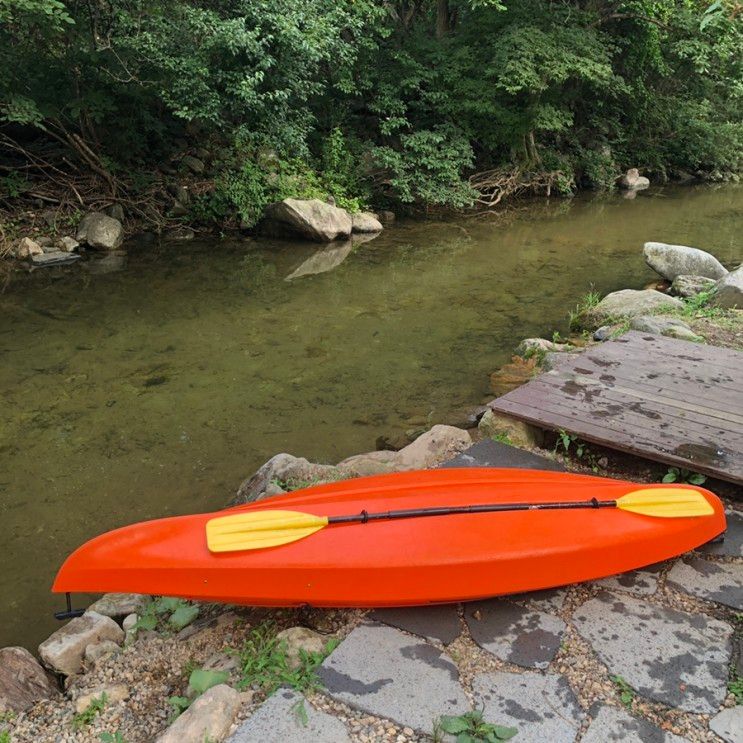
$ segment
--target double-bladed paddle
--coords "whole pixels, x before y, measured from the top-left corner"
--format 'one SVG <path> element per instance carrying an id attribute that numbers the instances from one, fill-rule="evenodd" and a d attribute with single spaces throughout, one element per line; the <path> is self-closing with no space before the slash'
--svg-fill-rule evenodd
<path id="1" fill-rule="evenodd" d="M 304 538 L 330 525 L 351 524 L 364 524 L 372 521 L 391 520 L 451 515 L 517 511 L 588 509 L 617 509 L 647 516 L 663 518 L 682 518 L 708 516 L 714 514 L 714 509 L 701 492 L 682 488 L 647 488 L 631 492 L 615 500 L 598 500 L 534 503 L 506 503 L 414 509 L 368 513 L 364 511 L 354 515 L 320 516 L 296 511 L 278 510 L 265 510 L 240 513 L 210 519 L 206 525 L 207 546 L 211 552 L 229 552 L 268 548 L 290 543 Z"/>

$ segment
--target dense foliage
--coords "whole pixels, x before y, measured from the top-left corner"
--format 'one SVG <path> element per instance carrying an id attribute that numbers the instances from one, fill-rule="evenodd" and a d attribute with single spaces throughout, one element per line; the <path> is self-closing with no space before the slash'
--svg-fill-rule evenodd
<path id="1" fill-rule="evenodd" d="M 192 186 L 191 218 L 220 222 L 231 218 L 252 225 L 267 202 L 286 195 L 331 196 L 352 209 L 364 203 L 465 206 L 477 197 L 467 178 L 476 171 L 510 172 L 558 174 L 558 189 L 610 186 L 622 168 L 637 166 L 657 178 L 689 171 L 720 177 L 740 169 L 743 36 L 741 7 L 728 0 L 603 0 L 427 0 L 33 0 L 0 0 L 0 199 L 18 198 L 39 175 L 63 185 L 63 173 L 92 174 L 99 190 L 126 195 L 136 203 L 162 192 L 184 155 L 198 155 L 208 166 Z"/>

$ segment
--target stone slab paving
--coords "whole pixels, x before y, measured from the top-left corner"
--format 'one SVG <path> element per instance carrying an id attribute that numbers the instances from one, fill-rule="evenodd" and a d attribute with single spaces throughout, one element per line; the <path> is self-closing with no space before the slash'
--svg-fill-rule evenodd
<path id="1" fill-rule="evenodd" d="M 671 733 L 664 731 L 646 720 L 632 716 L 624 710 L 616 707 L 605 705 L 596 705 L 591 711 L 592 721 L 587 731 L 581 739 L 581 743 L 685 743 L 686 739 Z"/>
<path id="2" fill-rule="evenodd" d="M 565 471 L 565 467 L 560 463 L 525 450 L 489 439 L 485 439 L 470 447 L 451 460 L 444 463 L 440 467 L 494 467 Z"/>
<path id="3" fill-rule="evenodd" d="M 692 614 L 659 606 L 628 596 L 620 596 L 604 591 L 577 609 L 572 620 L 577 630 L 591 645 L 611 674 L 619 675 L 642 696 L 692 712 L 715 713 L 724 700 L 731 652 L 732 629 L 729 624 L 698 614 Z"/>
<path id="4" fill-rule="evenodd" d="M 704 545 L 697 550 L 712 555 L 719 555 L 735 557 L 743 557 L 743 512 L 735 509 L 726 509 L 727 527 L 723 541 L 717 543 Z"/>
<path id="5" fill-rule="evenodd" d="M 658 563 L 638 570 L 628 572 L 606 578 L 596 581 L 596 585 L 604 588 L 622 591 L 627 591 L 647 595 L 651 595 L 655 593 L 657 589 L 660 574 L 666 563 Z"/>
<path id="6" fill-rule="evenodd" d="M 287 689 L 279 689 L 248 719 L 230 737 L 226 743 L 306 743 L 316 741 L 326 743 L 350 743 L 351 739 L 345 726 L 340 720 L 328 714 L 314 709 L 301 694 Z"/>
<path id="7" fill-rule="evenodd" d="M 462 628 L 457 604 L 376 610 L 370 614 L 370 619 L 401 629 L 429 640 L 434 640 L 446 645 L 451 643 L 461 634 Z"/>
<path id="8" fill-rule="evenodd" d="M 465 618 L 473 639 L 480 647 L 501 659 L 528 668 L 547 668 L 559 649 L 562 636 L 566 628 L 564 621 L 554 615 L 533 610 L 508 600 L 495 599 L 465 604 Z"/>
<path id="9" fill-rule="evenodd" d="M 668 575 L 667 584 L 699 598 L 719 603 L 738 610 L 743 609 L 743 564 L 730 564 L 716 563 L 700 558 L 693 557 L 677 562 Z"/>
<path id="10" fill-rule="evenodd" d="M 518 734 L 513 740 L 522 743 L 572 743 L 576 738 L 584 716 L 566 678 L 557 674 L 530 672 L 520 674 L 501 672 L 480 674 L 473 679 L 473 690 L 476 708 L 482 708 L 485 720 L 501 725 L 512 726 L 518 729 Z"/>
<path id="11" fill-rule="evenodd" d="M 559 612 L 563 608 L 568 592 L 568 588 L 559 588 L 555 589 L 549 589 L 520 594 L 509 595 L 507 599 L 519 603 L 528 602 L 540 610 L 551 613 Z"/>
<path id="12" fill-rule="evenodd" d="M 318 674 L 329 695 L 353 707 L 427 733 L 432 731 L 434 720 L 443 715 L 456 715 L 468 710 L 469 705 L 459 680 L 458 668 L 447 655 L 428 643 L 416 640 L 397 629 L 380 624 L 363 624 L 353 630 L 323 663 Z"/>
<path id="13" fill-rule="evenodd" d="M 715 716 L 710 720 L 710 729 L 714 732 L 727 743 L 743 743 L 743 704 L 735 707 L 726 709 Z"/>

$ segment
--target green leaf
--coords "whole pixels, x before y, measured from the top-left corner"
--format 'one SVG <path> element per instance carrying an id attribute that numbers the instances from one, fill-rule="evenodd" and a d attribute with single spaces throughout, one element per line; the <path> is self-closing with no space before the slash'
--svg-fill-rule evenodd
<path id="1" fill-rule="evenodd" d="M 456 734 L 469 730 L 470 724 L 466 717 L 462 716 L 442 716 L 440 720 L 440 726 L 443 731 L 452 734 Z"/>
<path id="2" fill-rule="evenodd" d="M 161 597 L 155 601 L 155 610 L 157 614 L 174 613 L 179 607 L 185 603 L 183 599 L 172 597 Z"/>
<path id="3" fill-rule="evenodd" d="M 518 732 L 518 728 L 496 725 L 493 726 L 495 734 L 499 740 L 508 740 L 514 737 Z"/>
<path id="4" fill-rule="evenodd" d="M 664 483 L 672 483 L 676 481 L 677 477 L 678 476 L 674 473 L 669 471 L 662 479 L 663 484 Z"/>
<path id="5" fill-rule="evenodd" d="M 698 473 L 692 473 L 688 478 L 688 483 L 695 485 L 700 485 L 706 482 L 706 476 L 702 474 Z"/>
<path id="6" fill-rule="evenodd" d="M 469 732 L 462 732 L 457 735 L 457 743 L 480 743 L 482 742 L 471 733 Z"/>
<path id="7" fill-rule="evenodd" d="M 194 621 L 199 616 L 199 607 L 196 605 L 182 605 L 175 610 L 168 621 L 169 625 L 179 631 Z"/>
<path id="8" fill-rule="evenodd" d="M 151 614 L 146 614 L 141 616 L 133 626 L 133 629 L 142 630 L 154 630 L 157 625 L 157 619 L 155 615 Z"/>
<path id="9" fill-rule="evenodd" d="M 219 684 L 224 683 L 229 679 L 229 673 L 224 671 L 216 671 L 200 669 L 195 669 L 191 674 L 189 678 L 189 685 L 200 695 L 210 688 Z"/>

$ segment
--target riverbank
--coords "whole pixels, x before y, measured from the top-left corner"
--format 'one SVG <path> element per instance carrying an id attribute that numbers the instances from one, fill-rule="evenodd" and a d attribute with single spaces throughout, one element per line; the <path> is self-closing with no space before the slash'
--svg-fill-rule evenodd
<path id="1" fill-rule="evenodd" d="M 436 739 L 436 718 L 483 707 L 486 721 L 517 728 L 517 740 L 590 741 L 631 734 L 671 741 L 736 741 L 743 711 L 740 611 L 743 607 L 743 514 L 738 501 L 730 500 L 727 540 L 678 559 L 619 577 L 547 592 L 472 605 L 380 612 L 257 610 L 151 602 L 149 597 L 111 597 L 41 646 L 42 658 L 67 677 L 60 692 L 29 656 L 23 658 L 24 678 L 36 680 L 15 695 L 15 706 L 29 708 L 2 717 L 10 740 L 138 741 L 209 740 L 283 740 L 420 741 Z M 653 482 L 663 475 L 662 466 L 586 446 L 569 437 L 547 438 L 535 428 L 476 409 L 472 413 L 473 430 L 437 425 L 403 447 L 352 456 L 331 467 L 284 453 L 274 456 L 238 489 L 237 500 L 245 502 L 324 480 L 387 471 L 437 466 L 469 450 L 472 464 L 494 464 L 473 442 L 499 441 L 575 470 Z M 743 310 L 722 306 L 738 285 L 739 271 L 721 274 L 713 291 L 708 282 L 696 281 L 698 292 L 679 301 L 642 299 L 643 314 L 627 309 L 639 296 L 622 292 L 582 302 L 572 325 L 591 328 L 566 339 L 527 339 L 518 349 L 525 361 L 494 375 L 494 385 L 517 384 L 513 367 L 529 370 L 524 379 L 585 346 L 620 334 L 640 322 L 645 330 L 743 350 Z M 707 261 L 706 257 L 649 244 L 645 258 L 667 274 L 670 262 Z M 371 692 L 381 673 L 390 680 L 392 694 Z M 266 693 L 280 683 L 298 686 L 306 700 L 296 692 Z M 736 488 L 705 483 L 727 497 L 741 496 Z M 677 293 L 694 283 L 673 277 Z M 175 709 L 188 708 L 170 727 Z M 534 644 L 534 627 L 547 636 Z M 648 639 L 636 629 L 643 622 Z M 372 659 L 364 649 L 377 649 Z"/>

